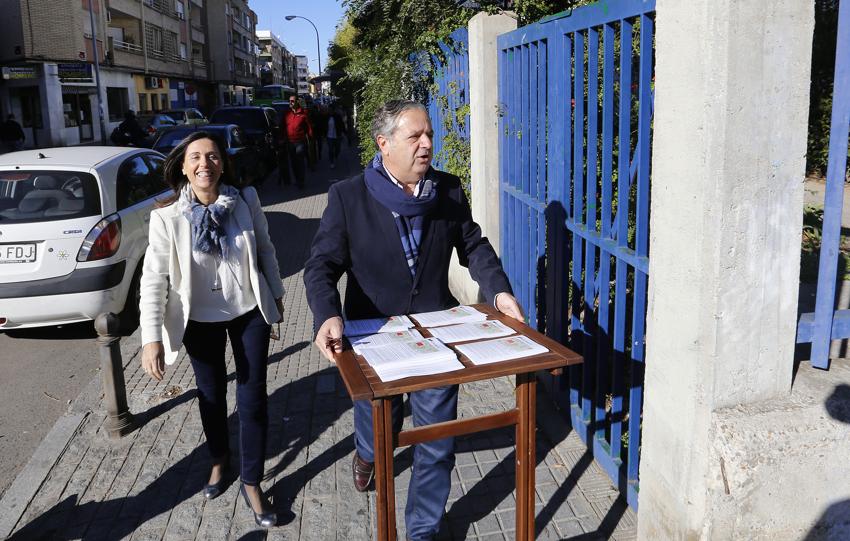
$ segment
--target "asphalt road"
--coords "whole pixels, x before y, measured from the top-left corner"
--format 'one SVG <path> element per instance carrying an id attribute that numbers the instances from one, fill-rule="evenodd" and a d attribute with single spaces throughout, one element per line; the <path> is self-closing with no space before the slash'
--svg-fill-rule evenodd
<path id="1" fill-rule="evenodd" d="M 99 359 L 95 343 L 96 334 L 91 323 L 47 328 L 0 332 L 0 425 L 0 497 L 5 492 L 59 417 L 68 410 L 69 404 L 98 373 Z"/>

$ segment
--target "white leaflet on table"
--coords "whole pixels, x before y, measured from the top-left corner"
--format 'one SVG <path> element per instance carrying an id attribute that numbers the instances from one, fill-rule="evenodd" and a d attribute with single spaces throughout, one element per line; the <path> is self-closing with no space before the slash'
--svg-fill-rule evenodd
<path id="1" fill-rule="evenodd" d="M 392 332 L 380 333 L 352 338 L 351 342 L 354 352 L 362 356 L 363 349 L 378 347 L 393 343 L 404 342 L 411 342 L 420 341 L 424 339 L 422 335 L 415 329 L 405 330 Z"/>
<path id="2" fill-rule="evenodd" d="M 431 335 L 445 343 L 453 343 L 476 340 L 495 338 L 516 334 L 516 331 L 496 320 L 487 321 L 447 326 L 429 329 Z"/>
<path id="3" fill-rule="evenodd" d="M 448 358 L 457 359 L 456 354 L 438 340 L 431 338 L 413 342 L 403 342 L 389 343 L 379 347 L 369 348 L 364 349 L 362 354 L 369 364 L 374 366 L 382 364 L 413 364 L 419 362 L 426 362 L 436 359 Z"/>
<path id="4" fill-rule="evenodd" d="M 437 374 L 462 369 L 463 365 L 458 360 L 455 352 L 434 338 L 430 338 L 412 342 L 392 342 L 379 346 L 362 349 L 362 355 L 371 366 L 382 381 L 391 381 L 408 377 Z"/>
<path id="5" fill-rule="evenodd" d="M 531 356 L 549 351 L 547 348 L 524 336 L 521 335 L 455 346 L 457 350 L 468 358 L 475 365 L 487 364 Z"/>
<path id="6" fill-rule="evenodd" d="M 360 320 L 346 320 L 344 323 L 344 334 L 349 337 L 356 336 L 369 335 L 379 333 L 393 332 L 410 329 L 414 326 L 411 320 L 406 316 L 392 316 L 388 318 L 358 319 Z"/>
<path id="7" fill-rule="evenodd" d="M 472 322 L 476 322 L 485 321 L 487 316 L 483 313 L 470 306 L 463 305 L 445 310 L 413 314 L 410 315 L 418 322 L 419 326 L 428 328 Z"/>

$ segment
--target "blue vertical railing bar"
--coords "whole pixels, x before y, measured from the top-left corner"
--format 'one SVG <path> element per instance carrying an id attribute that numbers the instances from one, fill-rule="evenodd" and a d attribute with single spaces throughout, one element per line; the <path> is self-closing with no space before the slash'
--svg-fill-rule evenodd
<path id="1" fill-rule="evenodd" d="M 648 258 L 649 190 L 652 101 L 652 70 L 653 0 L 611 0 L 572 10 L 570 16 L 523 27 L 497 38 L 500 55 L 500 101 L 511 129 L 503 129 L 501 155 L 502 255 L 512 283 L 523 279 L 528 286 L 516 288 L 520 302 L 529 307 L 530 322 L 561 342 L 569 344 L 585 356 L 585 365 L 571 368 L 564 377 L 541 376 L 598 462 L 636 509 L 643 382 L 643 362 Z M 634 24 L 640 24 L 640 48 L 633 50 Z M 635 241 L 629 242 L 630 224 L 634 224 Z M 633 97 L 632 77 L 640 78 Z M 632 133 L 632 124 L 637 124 L 636 137 Z M 534 318 L 531 305 L 539 309 Z"/>
<path id="2" fill-rule="evenodd" d="M 603 94 L 601 180 L 601 237 L 610 238 L 611 232 L 614 124 L 614 92 L 615 28 L 610 24 L 605 24 L 603 32 Z M 597 352 L 598 356 L 597 401 L 595 416 L 597 420 L 606 419 L 606 397 L 610 384 L 610 348 L 609 344 L 610 322 L 609 306 L 611 253 L 600 246 L 599 287 L 599 305 L 597 317 Z M 605 423 L 599 422 L 596 429 L 594 445 L 601 444 L 603 454 L 610 455 L 610 446 L 605 438 Z"/>
<path id="3" fill-rule="evenodd" d="M 576 224 L 582 222 L 584 198 L 583 174 L 584 164 L 583 150 L 584 140 L 584 35 L 578 30 L 573 36 L 573 112 L 573 165 L 570 181 L 572 198 L 571 203 L 571 212 L 567 219 L 568 223 Z M 583 266 L 582 242 L 573 236 L 572 243 L 572 266 L 570 291 L 571 301 L 571 332 L 570 343 L 580 351 L 583 344 L 584 329 L 580 318 L 581 306 L 581 270 Z M 583 367 L 573 367 L 569 370 L 570 380 L 570 398 L 573 428 L 585 441 L 588 422 L 581 411 L 582 393 Z"/>
<path id="4" fill-rule="evenodd" d="M 652 72 L 653 58 L 652 49 L 654 26 L 653 18 L 643 14 L 640 19 L 640 46 L 639 77 L 637 174 L 635 251 L 638 256 L 648 257 L 650 165 L 649 147 L 640 143 L 650 140 L 651 107 L 652 101 Z M 641 437 L 641 418 L 643 394 L 644 368 L 644 346 L 647 285 L 647 275 L 640 269 L 634 268 L 634 301 L 633 308 L 631 354 L 632 358 L 628 431 L 629 429 L 627 468 L 627 498 L 633 506 L 637 504 L 637 494 L 639 453 Z"/>
<path id="5" fill-rule="evenodd" d="M 850 332 L 834 324 L 843 311 L 835 311 L 835 296 L 841 228 L 841 222 L 847 160 L 848 134 L 850 127 L 850 2 L 844 1 L 839 3 L 839 8 L 830 135 L 821 245 L 819 259 L 816 301 L 814 314 L 802 314 L 798 328 L 798 342 L 811 341 L 810 359 L 813 366 L 824 369 L 829 369 L 829 352 L 831 340 L 850 337 Z M 845 332 L 836 333 L 840 328 Z"/>

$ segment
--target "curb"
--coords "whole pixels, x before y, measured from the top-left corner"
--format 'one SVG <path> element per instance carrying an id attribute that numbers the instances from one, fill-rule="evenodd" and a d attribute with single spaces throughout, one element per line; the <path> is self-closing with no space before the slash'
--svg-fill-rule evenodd
<path id="1" fill-rule="evenodd" d="M 49 473 L 69 444 L 90 412 L 68 414 L 60 417 L 38 447 L 25 467 L 17 476 L 0 501 L 0 538 L 5 538 L 10 535 L 29 504 L 46 479 Z"/>

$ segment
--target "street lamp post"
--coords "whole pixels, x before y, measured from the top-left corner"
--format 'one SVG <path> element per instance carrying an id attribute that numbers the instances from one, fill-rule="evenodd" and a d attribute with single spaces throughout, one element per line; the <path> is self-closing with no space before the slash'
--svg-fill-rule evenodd
<path id="1" fill-rule="evenodd" d="M 320 40 L 318 30 L 314 23 L 309 19 L 305 17 L 296 15 L 289 15 L 285 16 L 286 21 L 291 21 L 297 18 L 303 19 L 309 22 L 313 27 L 316 32 L 317 44 L 318 59 L 319 75 L 323 74 L 322 73 L 321 60 L 321 55 Z"/>

